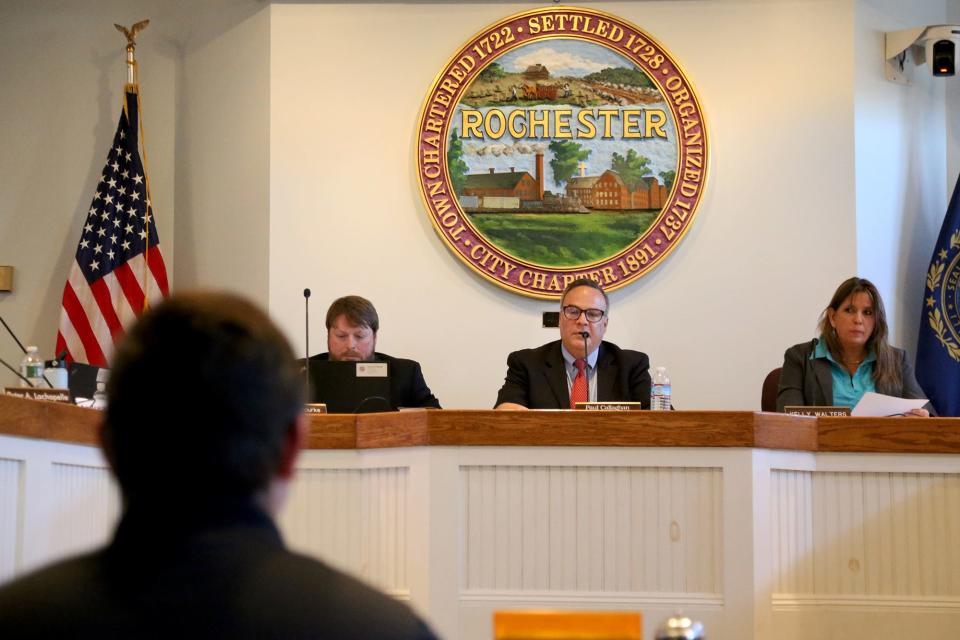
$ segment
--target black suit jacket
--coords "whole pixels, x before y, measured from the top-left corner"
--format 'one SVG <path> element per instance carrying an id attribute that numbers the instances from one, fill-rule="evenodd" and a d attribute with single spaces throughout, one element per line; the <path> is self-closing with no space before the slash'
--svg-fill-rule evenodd
<path id="1" fill-rule="evenodd" d="M 110 545 L 94 553 L 60 562 L 0 588 L 0 635 L 3 639 L 74 637 L 109 638 L 198 638 L 429 639 L 435 636 L 405 605 L 315 560 L 288 551 L 270 518 L 246 501 L 191 511 L 161 510 L 150 504 L 126 512 Z"/>
<path id="2" fill-rule="evenodd" d="M 390 387 L 392 408 L 396 410 L 401 407 L 408 408 L 428 407 L 433 408 L 441 408 L 440 404 L 427 385 L 423 376 L 420 364 L 413 360 L 393 357 L 379 352 L 374 352 L 374 361 L 389 363 L 391 383 Z M 329 352 L 310 356 L 310 360 L 329 360 Z"/>
<path id="3" fill-rule="evenodd" d="M 786 351 L 778 389 L 777 410 L 782 412 L 785 406 L 828 406 L 833 404 L 832 374 L 830 361 L 825 358 L 810 358 L 819 340 L 814 340 L 792 346 Z M 901 376 L 901 386 L 897 388 L 878 388 L 877 393 L 904 398 L 926 398 L 925 394 L 917 382 L 912 368 L 903 350 L 894 348 L 899 360 Z M 928 402 L 924 407 L 934 415 L 933 407 Z"/>
<path id="4" fill-rule="evenodd" d="M 561 351 L 561 341 L 557 340 L 537 348 L 517 351 L 510 354 L 507 360 L 508 369 L 504 383 L 498 394 L 496 405 L 506 402 L 516 403 L 531 409 L 568 409 L 570 404 L 565 365 Z M 636 351 L 622 349 L 612 343 L 604 341 L 600 345 L 596 368 L 598 401 L 630 401 L 643 403 L 643 408 L 649 408 L 651 379 L 647 354 Z"/>

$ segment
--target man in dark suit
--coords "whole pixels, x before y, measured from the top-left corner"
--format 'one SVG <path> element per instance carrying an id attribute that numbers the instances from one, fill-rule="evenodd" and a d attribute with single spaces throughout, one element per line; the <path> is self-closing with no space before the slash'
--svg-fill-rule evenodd
<path id="1" fill-rule="evenodd" d="M 404 605 L 315 560 L 287 551 L 274 523 L 306 434 L 301 379 L 287 340 L 259 308 L 234 295 L 208 294 L 175 295 L 146 314 L 123 341 L 114 359 L 101 435 L 103 450 L 122 492 L 124 509 L 113 540 L 103 549 L 52 565 L 0 588 L 0 638 L 92 637 L 113 638 L 158 637 L 419 639 L 434 638 L 424 624 Z"/>
<path id="2" fill-rule="evenodd" d="M 332 303 L 328 310 L 326 317 L 328 352 L 311 356 L 310 360 L 389 362 L 392 409 L 420 407 L 440 408 L 439 402 L 425 382 L 420 364 L 413 360 L 394 357 L 375 351 L 379 319 L 376 310 L 370 301 L 359 296 L 352 295 L 339 298 Z"/>
<path id="3" fill-rule="evenodd" d="M 571 409 L 576 401 L 624 401 L 641 402 L 644 408 L 649 408 L 651 383 L 648 357 L 644 353 L 624 349 L 602 340 L 608 324 L 609 300 L 599 284 L 589 278 L 576 279 L 568 285 L 561 299 L 560 329 L 561 339 L 536 348 L 513 352 L 507 358 L 508 370 L 496 402 L 496 409 Z"/>

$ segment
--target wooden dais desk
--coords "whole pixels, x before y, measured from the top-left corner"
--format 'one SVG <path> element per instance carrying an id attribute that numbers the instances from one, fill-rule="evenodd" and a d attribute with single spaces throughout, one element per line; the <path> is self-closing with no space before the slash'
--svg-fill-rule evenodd
<path id="1" fill-rule="evenodd" d="M 863 418 L 813 418 L 749 412 L 511 412 L 447 410 L 349 416 L 313 416 L 307 450 L 280 523 L 289 544 L 370 581 L 419 609 L 445 638 L 491 638 L 491 611 L 516 607 L 642 610 L 647 639 L 659 619 L 679 608 L 705 622 L 711 639 L 861 637 L 906 639 L 919 626 L 931 638 L 955 638 L 960 615 L 960 461 L 960 419 Z M 97 412 L 0 396 L 0 580 L 106 539 L 118 511 L 116 492 L 96 447 Z"/>

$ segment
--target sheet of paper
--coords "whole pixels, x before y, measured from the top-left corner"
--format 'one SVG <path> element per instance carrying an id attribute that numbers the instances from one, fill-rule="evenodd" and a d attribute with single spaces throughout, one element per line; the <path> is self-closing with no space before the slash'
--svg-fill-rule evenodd
<path id="1" fill-rule="evenodd" d="M 929 401 L 925 399 L 905 399 L 871 392 L 867 392 L 853 409 L 850 415 L 862 417 L 880 417 L 904 414 L 915 408 L 921 408 Z"/>

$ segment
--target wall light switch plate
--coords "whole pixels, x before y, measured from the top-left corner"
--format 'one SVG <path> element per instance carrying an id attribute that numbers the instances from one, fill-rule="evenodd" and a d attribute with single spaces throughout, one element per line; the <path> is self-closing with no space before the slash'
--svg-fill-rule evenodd
<path id="1" fill-rule="evenodd" d="M 13 276 L 14 270 L 13 266 L 0 266 L 0 292 L 13 292 Z"/>

